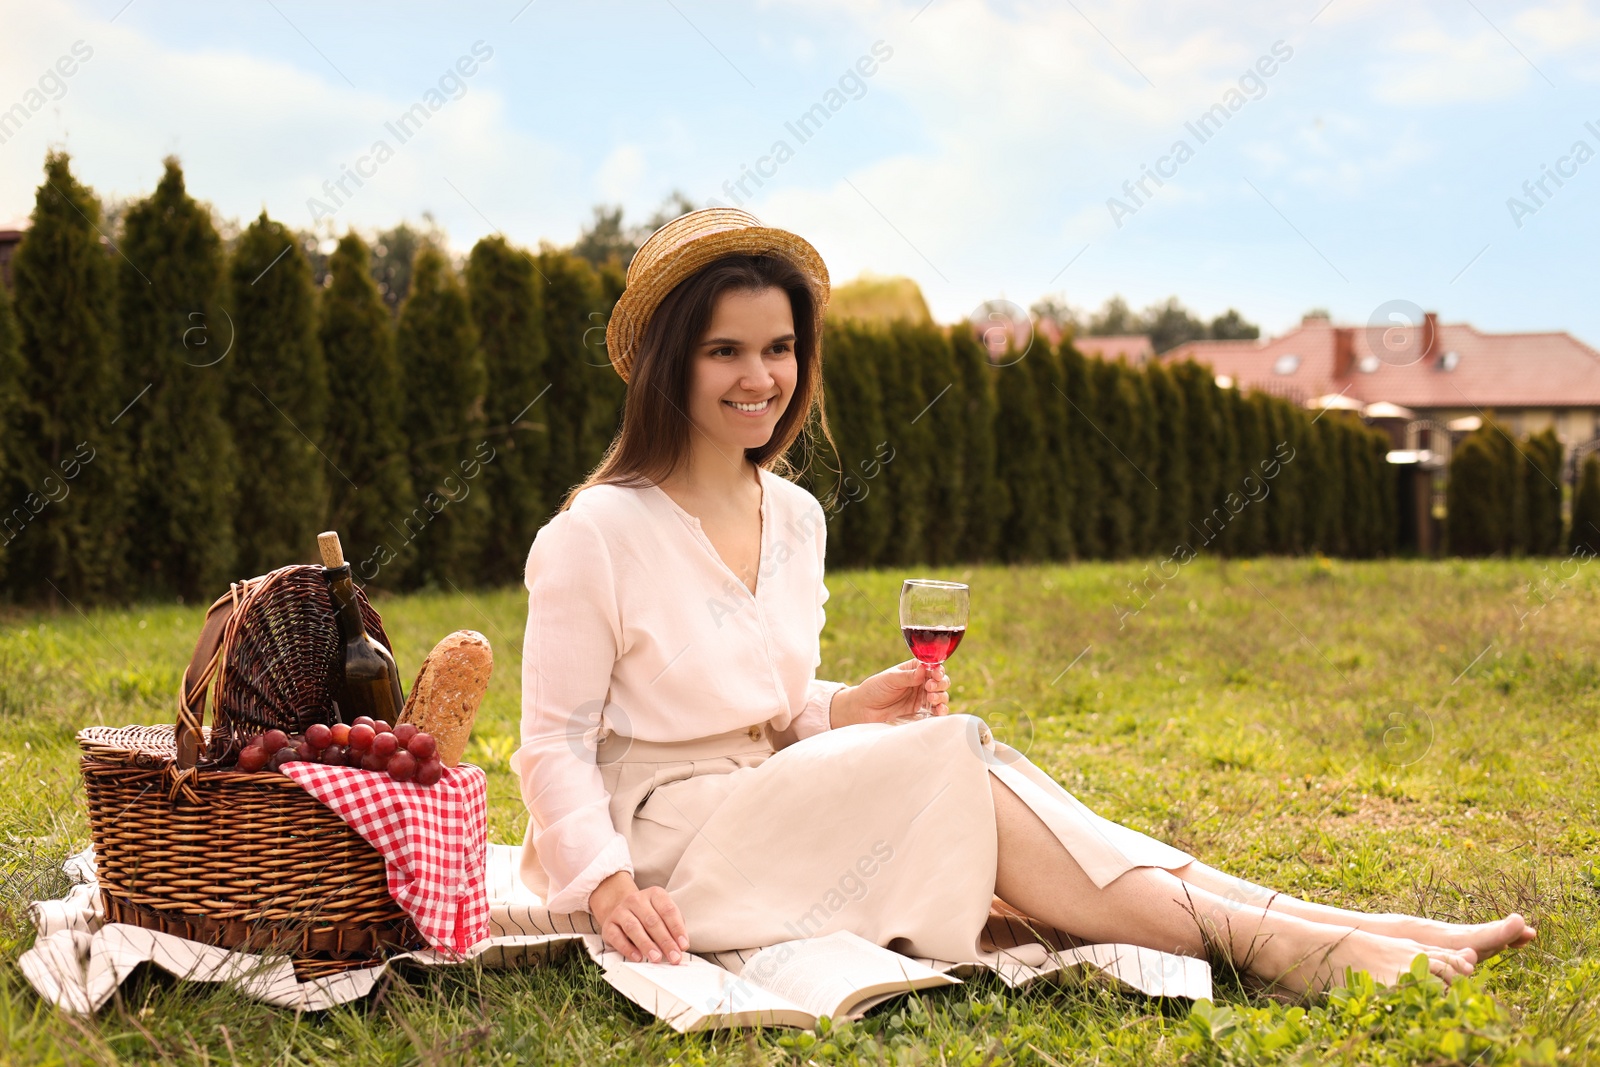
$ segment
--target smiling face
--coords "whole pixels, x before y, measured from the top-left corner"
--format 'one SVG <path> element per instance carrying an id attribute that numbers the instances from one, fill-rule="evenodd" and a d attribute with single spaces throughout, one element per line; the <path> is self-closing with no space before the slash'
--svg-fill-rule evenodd
<path id="1" fill-rule="evenodd" d="M 798 369 L 795 348 L 796 336 L 790 299 L 783 289 L 773 287 L 757 290 L 726 290 L 715 299 L 709 326 L 692 351 L 688 414 L 694 424 L 724 455 L 743 455 L 742 449 L 759 447 L 768 441 L 795 391 Z"/>

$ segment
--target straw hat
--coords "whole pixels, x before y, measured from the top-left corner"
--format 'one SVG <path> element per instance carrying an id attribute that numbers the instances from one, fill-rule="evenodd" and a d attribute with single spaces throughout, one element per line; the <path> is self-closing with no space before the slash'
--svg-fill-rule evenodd
<path id="1" fill-rule="evenodd" d="M 633 361 L 649 320 L 660 303 L 677 285 L 714 260 L 729 254 L 776 255 L 790 260 L 805 275 L 814 298 L 814 337 L 821 337 L 824 311 L 830 296 L 829 275 L 821 257 L 813 246 L 792 232 L 764 226 L 754 215 L 736 208 L 708 208 L 685 214 L 657 229 L 636 252 L 627 271 L 624 289 L 613 310 L 606 328 L 606 344 L 612 364 L 624 381 L 629 379 Z"/>

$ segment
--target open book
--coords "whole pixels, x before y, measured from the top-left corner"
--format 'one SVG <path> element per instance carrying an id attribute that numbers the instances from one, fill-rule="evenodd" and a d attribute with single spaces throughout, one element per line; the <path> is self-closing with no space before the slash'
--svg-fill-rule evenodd
<path id="1" fill-rule="evenodd" d="M 618 953 L 606 951 L 600 959 L 607 981 L 625 995 L 681 1032 L 723 1027 L 765 1025 L 814 1026 L 819 1018 L 856 1019 L 874 1006 L 898 994 L 926 988 L 961 984 L 957 979 L 845 930 L 825 936 L 779 943 L 752 954 L 737 973 L 690 953 L 682 964 L 633 963 Z"/>

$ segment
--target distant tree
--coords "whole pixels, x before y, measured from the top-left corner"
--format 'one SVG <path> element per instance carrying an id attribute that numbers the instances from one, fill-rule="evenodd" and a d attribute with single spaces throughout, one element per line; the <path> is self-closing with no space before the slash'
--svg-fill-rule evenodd
<path id="1" fill-rule="evenodd" d="M 417 226 L 404 222 L 378 233 L 371 247 L 370 271 L 386 306 L 396 318 L 409 292 L 413 266 L 419 252 L 427 245 L 443 251 L 447 238 L 430 212 L 423 212 L 423 225 Z"/>
<path id="2" fill-rule="evenodd" d="M 485 435 L 487 376 L 464 290 L 442 251 L 425 244 L 414 262 L 409 292 L 399 319 L 396 350 L 406 388 L 405 425 L 410 441 L 411 480 L 420 504 L 404 517 L 418 551 L 415 578 L 423 584 L 455 587 L 477 582 L 489 510 L 481 474 L 494 455 Z"/>
<path id="3" fill-rule="evenodd" d="M 228 304 L 236 336 L 227 415 L 241 450 L 234 524 L 241 574 L 254 576 L 283 565 L 317 558 L 316 536 L 324 527 L 328 475 L 334 476 L 318 447 L 325 441 L 329 399 L 327 372 L 316 330 L 316 299 L 310 266 L 295 235 L 264 212 L 239 237 L 230 263 Z"/>
<path id="4" fill-rule="evenodd" d="M 1082 329 L 1082 318 L 1080 312 L 1066 301 L 1063 296 L 1045 296 L 1036 301 L 1029 309 L 1031 316 L 1036 320 L 1050 320 L 1063 330 L 1077 334 Z"/>
<path id="5" fill-rule="evenodd" d="M 1600 555 L 1600 453 L 1591 452 L 1583 462 L 1573 500 L 1572 519 L 1567 541 L 1569 552 L 1586 556 Z"/>
<path id="6" fill-rule="evenodd" d="M 4 516 L 0 518 L 10 553 L 10 587 L 19 597 L 78 603 L 108 600 L 128 594 L 127 550 L 130 528 L 129 430 L 146 416 L 138 391 L 125 384 L 116 337 L 114 270 L 99 233 L 100 206 L 92 191 L 73 178 L 67 153 L 52 151 L 46 158 L 44 183 L 38 188 L 31 224 L 12 263 L 22 367 L 15 453 L 9 457 Z"/>
<path id="7" fill-rule="evenodd" d="M 491 506 L 482 572 L 488 581 L 511 581 L 522 572 L 531 543 L 553 507 L 543 476 L 549 441 L 549 415 L 555 402 L 547 389 L 548 341 L 542 297 L 531 257 L 497 234 L 480 240 L 472 249 L 467 268 L 469 301 L 484 357 L 487 379 L 486 434 L 495 454 L 483 473 L 483 490 Z"/>
<path id="8" fill-rule="evenodd" d="M 392 320 L 369 272 L 369 250 L 358 236 L 351 232 L 341 239 L 330 261 L 331 284 L 324 291 L 318 329 L 333 397 L 329 415 L 327 456 L 337 476 L 329 479 L 328 525 L 341 534 L 345 552 L 360 582 L 391 588 L 401 585 L 416 556 L 411 544 L 416 530 L 403 522 L 422 501 L 414 494 L 409 472 L 409 442 L 405 423 L 406 389 L 395 352 Z"/>
<path id="9" fill-rule="evenodd" d="M 237 341 L 237 324 L 230 325 L 219 303 L 225 269 L 220 238 L 206 209 L 187 194 L 178 160 L 168 156 L 155 192 L 128 210 L 118 262 L 121 336 L 129 383 L 147 384 L 135 449 L 135 513 L 140 533 L 129 546 L 148 591 L 210 601 L 238 577 L 234 529 L 237 501 L 238 460 L 225 405 L 235 374 L 228 347 Z"/>
<path id="10" fill-rule="evenodd" d="M 1144 332 L 1150 335 L 1152 347 L 1156 353 L 1163 353 L 1188 342 L 1207 337 L 1207 325 L 1190 313 L 1175 296 L 1146 308 L 1141 318 Z"/>
<path id="11" fill-rule="evenodd" d="M 1321 307 L 1315 307 L 1305 312 L 1302 317 L 1304 319 L 1322 319 L 1326 320 L 1331 319 L 1331 314 L 1328 309 Z"/>
<path id="12" fill-rule="evenodd" d="M 1245 320 L 1237 310 L 1231 308 L 1213 319 L 1207 332 L 1208 338 L 1218 340 L 1237 340 L 1258 339 L 1261 333 L 1258 326 Z"/>
<path id="13" fill-rule="evenodd" d="M 629 261 L 637 247 L 631 236 L 625 231 L 622 206 L 593 205 L 592 209 L 593 217 L 590 223 L 581 230 L 579 239 L 572 247 L 572 252 L 596 267 L 613 260 L 625 263 Z"/>
<path id="14" fill-rule="evenodd" d="M 1090 317 L 1087 325 L 1086 336 L 1109 336 L 1145 333 L 1146 325 L 1141 316 L 1132 310 L 1121 296 L 1113 296 L 1102 305 L 1101 309 Z"/>
<path id="15" fill-rule="evenodd" d="M 1526 528 L 1527 532 L 1526 550 L 1531 554 L 1546 555 L 1558 553 L 1563 542 L 1561 471 L 1564 464 L 1564 449 L 1553 429 L 1549 428 L 1527 439 L 1519 466 L 1524 482 L 1523 496 L 1527 512 Z"/>
<path id="16" fill-rule="evenodd" d="M 630 227 L 623 223 L 623 207 L 598 205 L 592 207 L 593 217 L 571 249 L 572 253 L 586 260 L 597 269 L 608 262 L 615 262 L 625 271 L 638 247 L 657 229 L 681 215 L 696 210 L 696 206 L 682 191 L 674 190 L 652 216 L 642 224 Z"/>

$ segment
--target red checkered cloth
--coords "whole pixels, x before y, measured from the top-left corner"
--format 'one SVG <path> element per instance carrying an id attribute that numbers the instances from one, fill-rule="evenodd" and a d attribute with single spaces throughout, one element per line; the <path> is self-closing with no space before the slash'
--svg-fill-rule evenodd
<path id="1" fill-rule="evenodd" d="M 446 769 L 440 781 L 430 787 L 394 781 L 386 773 L 297 761 L 284 764 L 283 771 L 342 818 L 385 857 L 388 890 L 409 915 L 430 946 L 443 951 L 464 951 L 483 938 L 488 931 L 489 913 L 486 884 L 486 774 L 471 764 Z"/>

